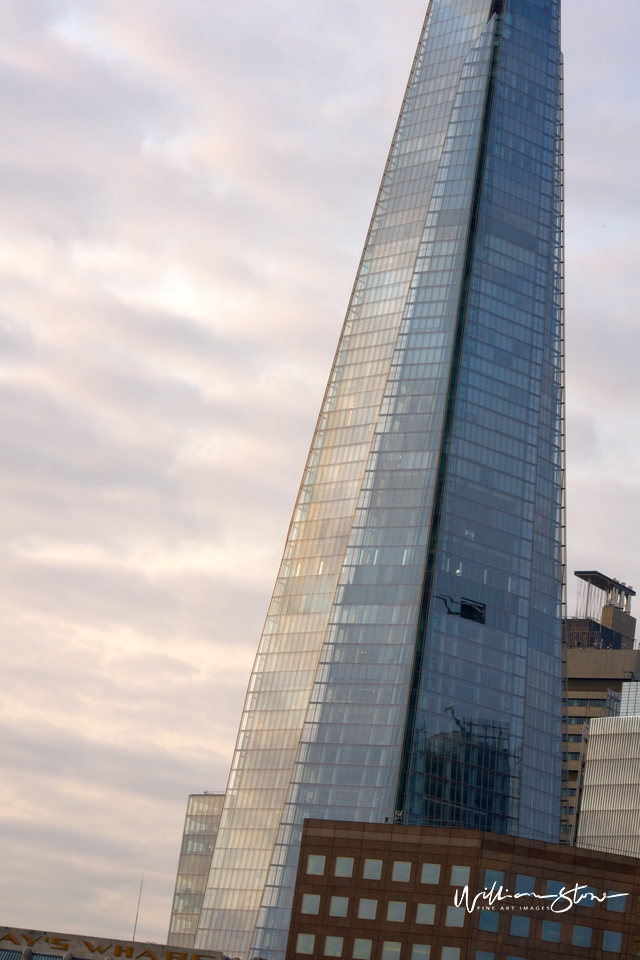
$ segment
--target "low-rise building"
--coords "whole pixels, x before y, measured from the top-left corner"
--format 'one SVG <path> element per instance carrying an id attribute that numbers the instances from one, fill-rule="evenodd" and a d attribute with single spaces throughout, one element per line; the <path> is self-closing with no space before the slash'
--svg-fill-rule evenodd
<path id="1" fill-rule="evenodd" d="M 549 960 L 640 956 L 640 918 L 636 909 L 640 892 L 640 862 L 634 858 L 588 851 L 579 848 L 472 830 L 335 821 L 307 820 L 304 825 L 286 960 L 320 960 L 327 957 L 348 960 Z"/>
<path id="2" fill-rule="evenodd" d="M 164 944 L 43 931 L 5 926 L 0 926 L 0 960 L 70 960 L 116 960 L 120 958 L 124 960 L 225 960 L 221 951 L 176 949 Z"/>

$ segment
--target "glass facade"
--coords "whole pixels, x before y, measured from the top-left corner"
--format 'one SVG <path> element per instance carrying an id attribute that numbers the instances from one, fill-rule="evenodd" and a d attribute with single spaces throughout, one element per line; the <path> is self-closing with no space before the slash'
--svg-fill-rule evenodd
<path id="1" fill-rule="evenodd" d="M 285 547 L 284 556 L 249 687 L 196 943 L 232 954 L 280 960 L 284 953 L 302 824 L 306 817 L 477 828 L 551 841 L 559 834 L 561 742 L 560 634 L 563 575 L 563 421 L 561 80 L 557 0 L 431 0 Z"/>
<path id="2" fill-rule="evenodd" d="M 168 946 L 193 947 L 224 801 L 224 793 L 190 794 L 188 801 L 167 941 Z"/>

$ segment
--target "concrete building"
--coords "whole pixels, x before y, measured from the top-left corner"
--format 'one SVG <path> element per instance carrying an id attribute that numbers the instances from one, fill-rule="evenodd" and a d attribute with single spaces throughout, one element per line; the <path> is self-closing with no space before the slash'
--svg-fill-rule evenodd
<path id="1" fill-rule="evenodd" d="M 640 857 L 640 715 L 628 715 L 591 721 L 584 771 L 584 778 L 576 842 L 579 847 Z"/>
<path id="2" fill-rule="evenodd" d="M 189 795 L 181 846 L 167 942 L 173 946 L 193 947 L 205 889 L 210 867 L 224 801 L 224 793 L 205 793 Z"/>
<path id="3" fill-rule="evenodd" d="M 308 820 L 304 826 L 286 960 L 308 960 L 329 957 L 350 960 L 561 960 L 574 958 L 610 960 L 640 955 L 640 922 L 636 911 L 640 889 L 640 862 L 632 857 L 584 851 L 579 848 L 469 830 Z M 484 894 L 494 888 L 493 902 Z M 460 901 L 466 886 L 469 897 Z"/>
<path id="4" fill-rule="evenodd" d="M 187 950 L 175 949 L 168 945 L 146 942 L 61 933 L 4 926 L 0 926 L 0 960 L 75 960 L 94 960 L 98 957 L 102 960 L 183 960 L 224 960 L 223 953 L 215 950 Z"/>
<path id="5" fill-rule="evenodd" d="M 561 838 L 564 842 L 575 843 L 586 749 L 590 722 L 596 718 L 617 716 L 620 712 L 620 700 L 623 686 L 630 677 L 638 675 L 640 651 L 634 648 L 636 620 L 630 615 L 631 599 L 636 593 L 631 587 L 596 571 L 575 571 L 580 583 L 577 617 L 565 619 L 563 626 L 563 653 L 566 677 L 563 718 L 563 772 Z"/>

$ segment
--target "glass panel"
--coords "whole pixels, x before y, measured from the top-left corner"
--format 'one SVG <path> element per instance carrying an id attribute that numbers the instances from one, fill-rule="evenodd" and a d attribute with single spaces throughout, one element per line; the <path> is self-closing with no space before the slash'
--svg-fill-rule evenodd
<path id="1" fill-rule="evenodd" d="M 496 890 L 504 885 L 505 877 L 504 872 L 486 869 L 485 874 L 485 889 L 490 889 L 495 886 Z"/>
<path id="2" fill-rule="evenodd" d="M 446 946 L 442 947 L 441 960 L 460 960 L 461 949 L 457 947 Z"/>
<path id="3" fill-rule="evenodd" d="M 320 895 L 310 894 L 303 894 L 301 909 L 301 913 L 316 915 L 319 913 L 320 899 Z"/>
<path id="4" fill-rule="evenodd" d="M 465 910 L 463 907 L 447 906 L 445 925 L 449 927 L 463 927 L 465 918 Z"/>
<path id="5" fill-rule="evenodd" d="M 517 875 L 516 882 L 516 894 L 531 894 L 535 892 L 535 878 L 523 875 Z"/>
<path id="6" fill-rule="evenodd" d="M 358 910 L 358 919 L 368 919 L 372 920 L 375 919 L 377 906 L 377 900 L 369 899 L 360 899 Z"/>
<path id="7" fill-rule="evenodd" d="M 512 936 L 525 937 L 529 937 L 531 918 L 515 915 L 511 919 L 510 932 Z"/>
<path id="8" fill-rule="evenodd" d="M 561 881 L 549 880 L 546 885 L 546 896 L 559 896 L 561 892 L 565 890 L 567 886 L 565 882 Z"/>
<path id="9" fill-rule="evenodd" d="M 327 936 L 325 939 L 325 944 L 324 955 L 331 957 L 341 957 L 342 955 L 343 943 L 344 941 L 342 937 L 332 936 Z"/>
<path id="10" fill-rule="evenodd" d="M 347 915 L 349 899 L 347 897 L 333 896 L 331 898 L 329 914 L 330 916 L 339 917 L 346 917 Z"/>
<path id="11" fill-rule="evenodd" d="M 597 889 L 594 887 L 584 886 L 580 886 L 577 892 L 576 901 L 580 906 L 587 907 L 594 907 L 595 903 L 595 898 L 597 895 Z"/>
<path id="12" fill-rule="evenodd" d="M 387 908 L 387 921 L 400 922 L 404 922 L 406 910 L 406 902 L 390 901 Z"/>
<path id="13" fill-rule="evenodd" d="M 426 883 L 435 884 L 439 883 L 440 873 L 440 864 L 430 864 L 426 863 L 422 865 L 421 878 L 421 882 Z"/>
<path id="14" fill-rule="evenodd" d="M 313 955 L 315 940 L 315 934 L 310 934 L 300 933 L 297 935 L 296 948 L 296 953 L 309 955 Z"/>
<path id="15" fill-rule="evenodd" d="M 557 943 L 560 943 L 561 933 L 561 923 L 547 920 L 542 922 L 541 940 Z"/>
<path id="16" fill-rule="evenodd" d="M 324 873 L 326 857 L 323 855 L 309 855 L 307 863 L 307 875 L 323 875 Z"/>
<path id="17" fill-rule="evenodd" d="M 603 936 L 603 942 L 602 947 L 603 951 L 615 953 L 620 953 L 622 946 L 622 935 L 620 932 L 612 931 L 604 931 Z"/>
<path id="18" fill-rule="evenodd" d="M 587 947 L 591 947 L 592 928 L 577 925 L 573 927 L 572 940 L 572 945 L 576 946 Z"/>
<path id="19" fill-rule="evenodd" d="M 499 913 L 490 911 L 482 910 L 480 915 L 479 928 L 481 930 L 489 932 L 498 932 L 500 916 Z"/>
<path id="20" fill-rule="evenodd" d="M 482 950 L 477 950 L 475 954 L 475 960 L 495 960 L 495 953 Z"/>
<path id="21" fill-rule="evenodd" d="M 363 878 L 366 879 L 379 880 L 381 877 L 382 866 L 383 860 L 365 859 L 363 870 Z"/>
<path id="22" fill-rule="evenodd" d="M 372 941 L 367 939 L 354 939 L 354 942 L 352 956 L 355 960 L 371 960 Z"/>
<path id="23" fill-rule="evenodd" d="M 628 894 L 610 890 L 608 893 L 608 898 L 606 902 L 607 909 L 611 911 L 625 913 Z"/>
<path id="24" fill-rule="evenodd" d="M 400 956 L 401 944 L 398 942 L 391 942 L 385 941 L 383 944 L 382 955 L 381 960 L 399 960 Z"/>
<path id="25" fill-rule="evenodd" d="M 346 857 L 336 857 L 335 876 L 352 878 L 354 862 L 354 858 Z"/>
<path id="26" fill-rule="evenodd" d="M 435 904 L 417 904 L 416 917 L 416 922 L 422 924 L 433 924 L 435 916 Z"/>
<path id="27" fill-rule="evenodd" d="M 411 870 L 411 862 L 397 861 L 393 862 L 392 881 L 399 881 L 406 882 L 410 880 Z"/>
<path id="28" fill-rule="evenodd" d="M 430 945 L 414 944 L 412 946 L 411 960 L 430 960 L 431 949 Z"/>
<path id="29" fill-rule="evenodd" d="M 452 866 L 451 871 L 450 884 L 457 886 L 464 886 L 468 885 L 470 876 L 470 868 L 465 866 Z"/>

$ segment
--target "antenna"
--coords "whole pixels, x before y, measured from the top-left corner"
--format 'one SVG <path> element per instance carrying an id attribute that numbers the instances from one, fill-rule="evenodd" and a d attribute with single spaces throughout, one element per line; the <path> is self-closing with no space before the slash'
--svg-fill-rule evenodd
<path id="1" fill-rule="evenodd" d="M 142 875 L 141 880 L 138 899 L 134 926 L 132 940 L 134 943 L 136 934 L 138 919 L 140 906 L 144 875 Z"/>

